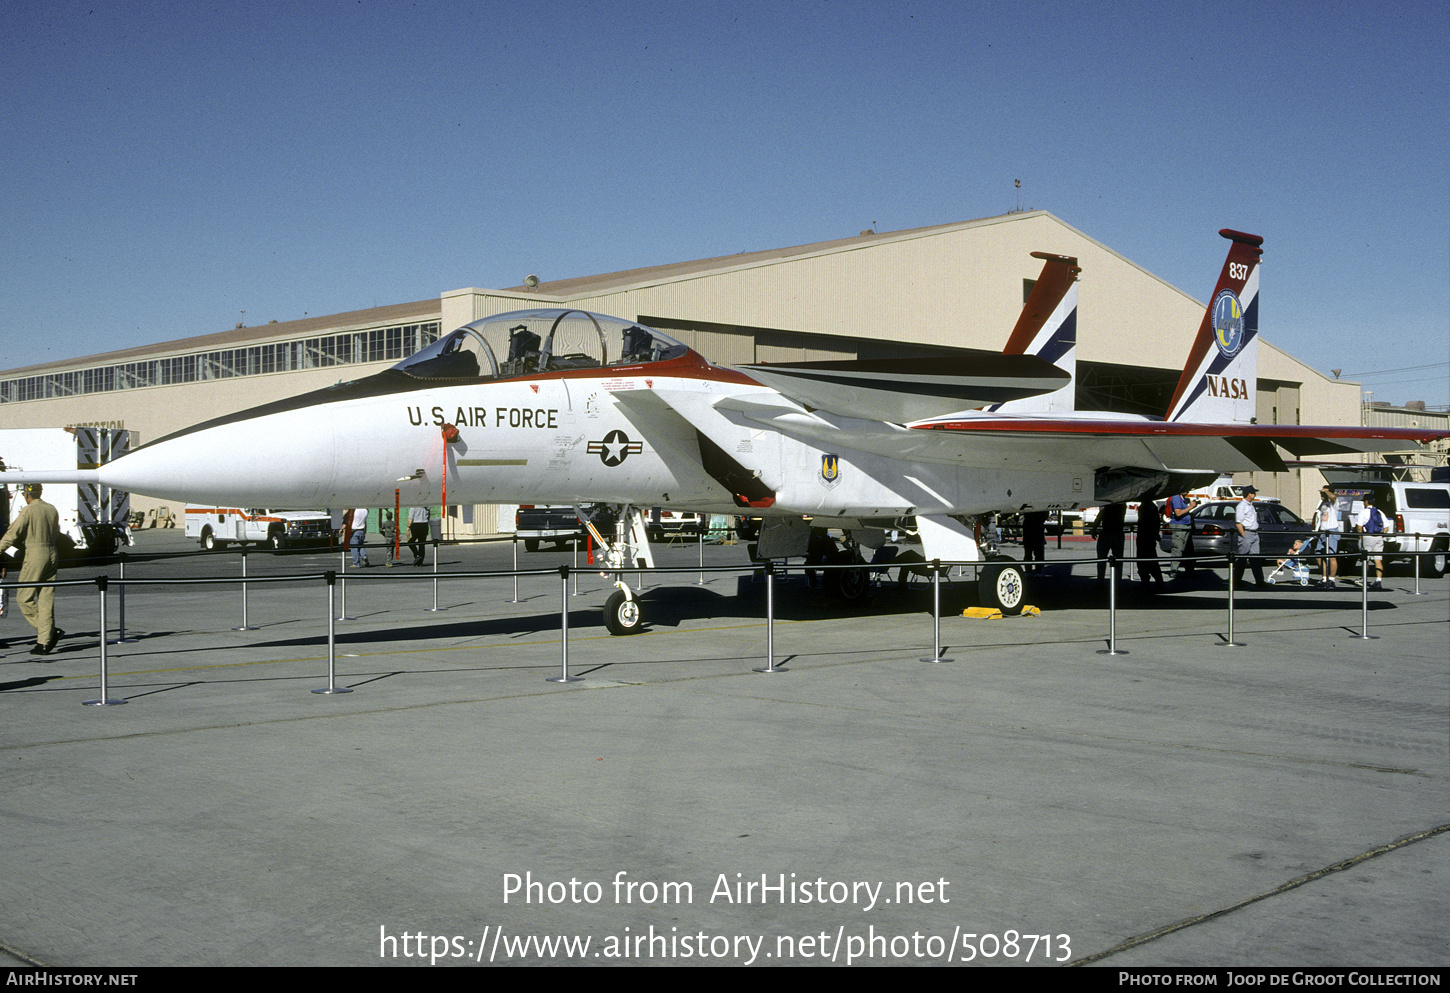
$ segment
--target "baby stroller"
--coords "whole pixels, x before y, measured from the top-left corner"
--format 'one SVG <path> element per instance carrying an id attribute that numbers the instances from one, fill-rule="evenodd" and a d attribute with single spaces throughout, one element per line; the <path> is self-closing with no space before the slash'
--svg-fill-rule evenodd
<path id="1" fill-rule="evenodd" d="M 1296 541 L 1288 551 L 1289 557 L 1280 561 L 1275 569 L 1265 577 L 1265 581 L 1270 584 L 1276 583 L 1281 573 L 1287 572 L 1284 581 L 1289 582 L 1297 581 L 1302 586 L 1308 586 L 1310 582 L 1308 562 L 1301 562 L 1298 556 L 1303 556 L 1307 560 L 1310 549 L 1301 541 Z"/>

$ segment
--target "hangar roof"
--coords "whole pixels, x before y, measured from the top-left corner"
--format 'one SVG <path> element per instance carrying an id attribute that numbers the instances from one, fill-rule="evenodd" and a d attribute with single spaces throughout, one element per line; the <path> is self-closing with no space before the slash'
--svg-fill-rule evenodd
<path id="1" fill-rule="evenodd" d="M 114 351 L 32 365 L 0 372 L 0 377 L 9 378 L 39 374 L 49 370 L 120 363 L 135 359 L 159 357 L 172 352 L 198 351 L 279 339 L 292 339 L 312 331 L 332 330 L 438 318 L 441 313 L 441 300 L 436 298 L 417 302 L 391 305 L 369 309 L 231 329 L 223 332 L 179 339 Z"/>
<path id="2" fill-rule="evenodd" d="M 802 245 L 754 251 L 601 274 L 545 281 L 532 288 L 523 284 L 500 289 L 501 292 L 554 297 L 565 299 L 596 295 L 635 286 L 662 283 L 682 278 L 752 266 L 773 261 L 830 254 L 860 248 L 866 248 L 1045 215 L 1088 241 L 1121 258 L 1117 253 L 1043 210 L 1034 210 L 884 233 L 865 232 L 856 236 Z"/>

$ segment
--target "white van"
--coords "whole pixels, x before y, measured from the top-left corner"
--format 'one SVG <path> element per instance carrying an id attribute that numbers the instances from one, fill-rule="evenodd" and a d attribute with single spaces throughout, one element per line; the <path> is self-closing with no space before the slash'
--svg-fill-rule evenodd
<path id="1" fill-rule="evenodd" d="M 1363 496 L 1372 492 L 1378 509 L 1393 525 L 1393 533 L 1386 535 L 1385 552 L 1386 564 L 1398 560 L 1413 566 L 1409 556 L 1394 556 L 1395 552 L 1430 552 L 1421 558 L 1420 571 L 1424 576 L 1439 577 L 1445 573 L 1447 549 L 1450 545 L 1450 484 L 1395 481 L 1362 481 L 1351 483 L 1333 483 L 1330 488 L 1338 497 L 1341 509 L 1347 511 L 1349 522 L 1363 509 Z"/>

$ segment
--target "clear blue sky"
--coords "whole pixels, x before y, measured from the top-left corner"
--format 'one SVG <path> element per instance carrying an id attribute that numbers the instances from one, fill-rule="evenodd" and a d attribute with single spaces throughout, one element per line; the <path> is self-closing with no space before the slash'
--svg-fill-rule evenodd
<path id="1" fill-rule="evenodd" d="M 526 273 L 562 278 L 988 216 L 1012 210 L 1020 177 L 1023 206 L 1044 208 L 1202 300 L 1222 259 L 1221 226 L 1265 236 L 1261 333 L 1316 368 L 1361 375 L 1379 400 L 1450 402 L 1450 6 L 1435 2 L 1282 4 L 819 2 L 656 3 L 146 2 L 0 0 L 0 178 L 0 369 L 249 325 L 433 297 L 448 288 L 516 286 Z"/>

